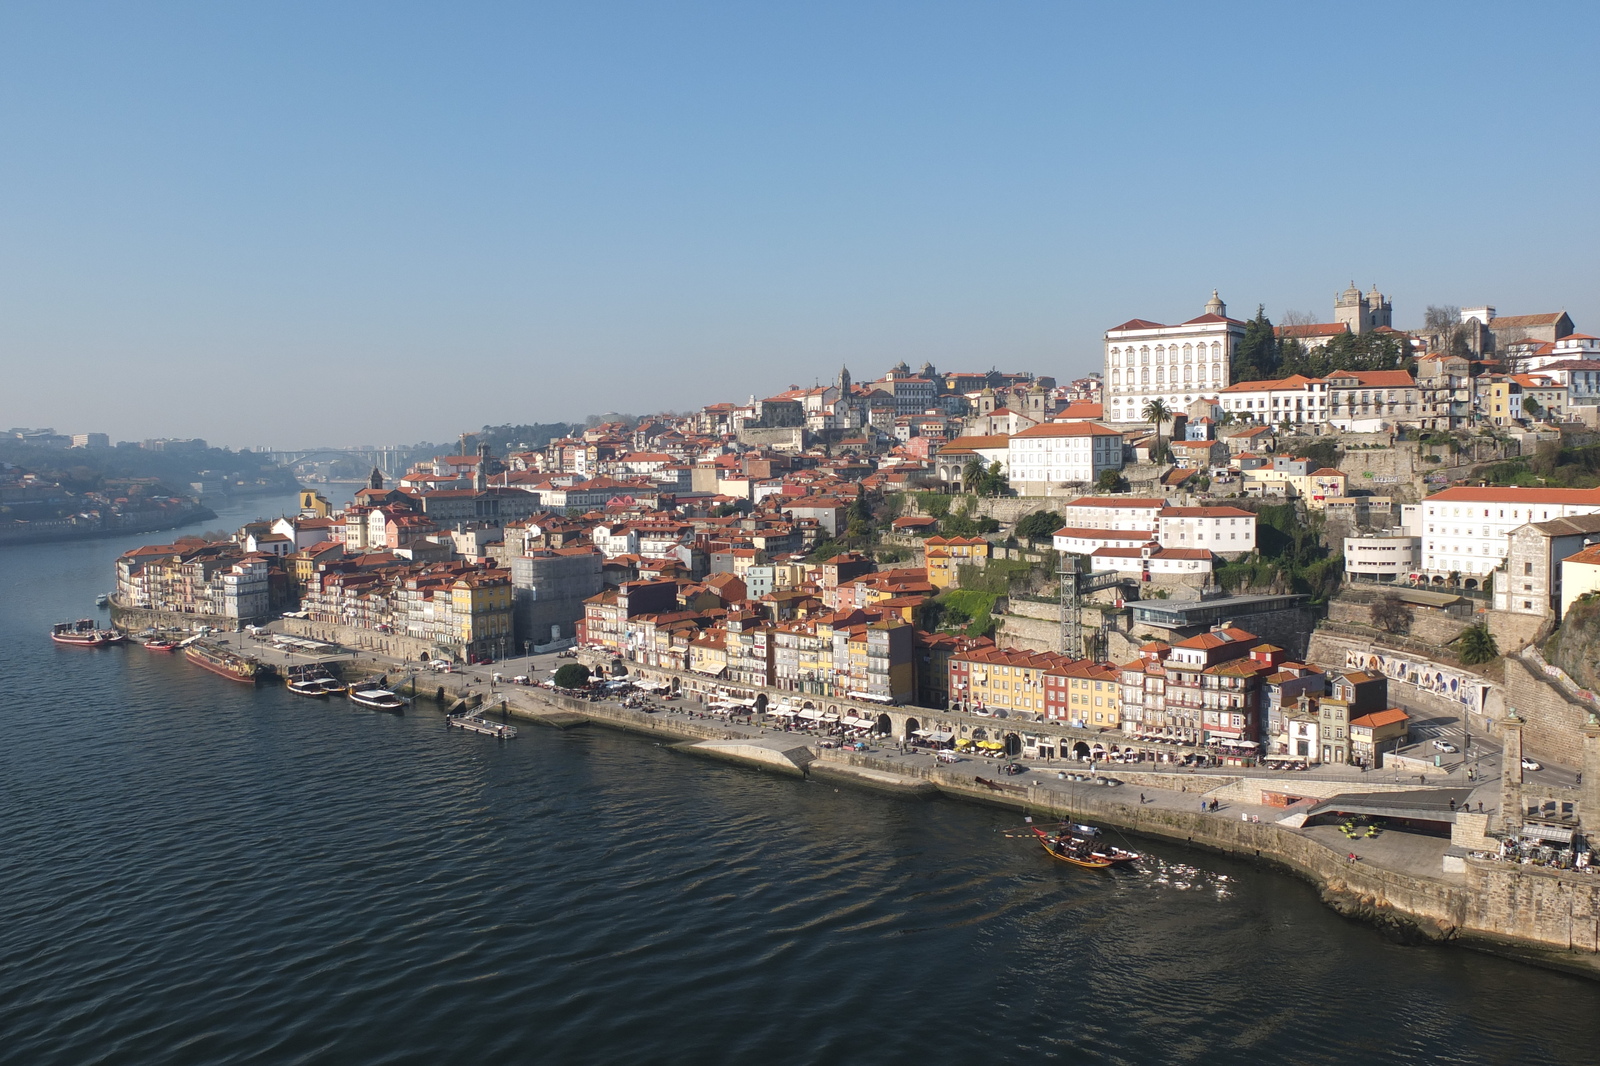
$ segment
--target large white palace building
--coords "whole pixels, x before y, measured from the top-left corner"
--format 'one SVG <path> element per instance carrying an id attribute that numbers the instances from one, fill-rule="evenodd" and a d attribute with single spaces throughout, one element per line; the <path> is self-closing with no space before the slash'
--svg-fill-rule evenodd
<path id="1" fill-rule="evenodd" d="M 1244 336 L 1245 323 L 1226 317 L 1226 306 L 1214 290 L 1202 316 L 1171 326 L 1141 319 L 1131 320 L 1105 332 L 1105 420 L 1114 423 L 1143 423 L 1142 412 L 1149 401 L 1160 398 L 1171 412 L 1181 412 L 1197 398 L 1215 395 L 1230 383 L 1231 356 Z"/>

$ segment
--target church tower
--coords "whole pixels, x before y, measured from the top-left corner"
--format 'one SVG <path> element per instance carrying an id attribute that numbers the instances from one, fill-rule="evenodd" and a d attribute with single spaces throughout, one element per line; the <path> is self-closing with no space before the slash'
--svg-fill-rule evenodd
<path id="1" fill-rule="evenodd" d="M 1226 318 L 1226 305 L 1220 298 L 1216 289 L 1214 289 L 1210 299 L 1205 306 L 1205 314 L 1212 314 Z"/>
<path id="2" fill-rule="evenodd" d="M 473 486 L 475 490 L 481 492 L 487 489 L 490 462 L 490 446 L 486 443 L 480 443 L 477 448 L 478 461 L 474 469 Z"/>
<path id="3" fill-rule="evenodd" d="M 368 487 L 375 491 L 382 491 L 384 488 L 384 477 L 380 469 L 375 465 L 369 476 Z"/>
<path id="4" fill-rule="evenodd" d="M 842 366 L 837 382 L 841 400 L 849 395 L 851 388 L 851 377 L 847 367 Z"/>

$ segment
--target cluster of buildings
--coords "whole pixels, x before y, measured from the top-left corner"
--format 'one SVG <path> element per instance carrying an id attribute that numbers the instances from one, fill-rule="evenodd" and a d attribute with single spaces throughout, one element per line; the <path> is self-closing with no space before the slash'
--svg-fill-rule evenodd
<path id="1" fill-rule="evenodd" d="M 1383 674 L 1352 671 L 1330 675 L 1320 667 L 1288 660 L 1283 649 L 1234 626 L 1224 624 L 1175 643 L 1151 642 L 1139 648 L 1139 657 L 1120 667 L 1120 727 L 1128 736 L 1217 746 L 1241 756 L 1304 764 L 1379 765 L 1382 755 L 1408 742 L 1410 718 L 1403 709 L 1388 706 L 1387 679 Z"/>

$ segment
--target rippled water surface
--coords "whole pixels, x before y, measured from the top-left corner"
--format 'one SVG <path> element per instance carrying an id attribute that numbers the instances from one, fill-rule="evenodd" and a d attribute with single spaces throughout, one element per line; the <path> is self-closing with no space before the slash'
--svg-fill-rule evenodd
<path id="1" fill-rule="evenodd" d="M 1476 1063 L 1593 1061 L 1600 986 L 1458 949 L 1401 947 L 1322 908 L 1304 884 L 1227 860 L 1156 843 L 1145 871 L 1111 876 L 1061 867 L 1007 832 L 1016 814 L 941 801 L 909 801 L 692 760 L 648 741 L 591 727 L 565 732 L 528 727 L 510 744 L 448 731 L 426 706 L 400 718 L 238 686 L 142 648 L 61 649 L 44 638 L 48 623 L 89 613 L 122 542 L 0 548 L 0 716 L 0 1063 L 1015 1063 Z M 279 505 L 271 500 L 222 515 L 231 525 Z"/>

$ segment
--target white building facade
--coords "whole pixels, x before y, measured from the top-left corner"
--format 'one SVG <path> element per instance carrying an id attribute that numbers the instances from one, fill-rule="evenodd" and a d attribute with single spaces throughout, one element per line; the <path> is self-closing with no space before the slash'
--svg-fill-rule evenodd
<path id="1" fill-rule="evenodd" d="M 1253 512 L 1229 506 L 1195 506 L 1191 507 L 1165 507 L 1158 514 L 1157 539 L 1166 548 L 1197 548 L 1221 554 L 1247 553 L 1255 550 L 1257 518 Z"/>
<path id="2" fill-rule="evenodd" d="M 1122 436 L 1119 431 L 1092 421 L 1079 422 L 1050 422 L 1024 429 L 1010 437 L 1008 464 L 1010 481 L 1022 495 L 1035 495 L 1038 487 L 1068 483 L 1093 483 L 1104 471 L 1120 471 L 1123 466 Z"/>
<path id="3" fill-rule="evenodd" d="M 1223 410 L 1233 415 L 1236 422 L 1269 425 L 1324 425 L 1329 417 L 1329 384 L 1323 379 L 1294 375 L 1288 378 L 1235 383 L 1222 390 L 1219 397 Z"/>
<path id="4" fill-rule="evenodd" d="M 1501 566 L 1507 555 L 1512 531 L 1531 522 L 1600 513 L 1600 489 L 1545 489 L 1510 487 L 1454 487 L 1426 498 L 1422 504 L 1422 570 L 1437 583 L 1444 583 L 1448 575 L 1457 574 L 1476 588 L 1483 578 Z"/>
<path id="5" fill-rule="evenodd" d="M 1179 412 L 1199 397 L 1215 395 L 1230 383 L 1231 356 L 1244 337 L 1244 323 L 1226 317 L 1226 306 L 1214 291 L 1203 315 L 1174 326 L 1136 318 L 1105 332 L 1104 409 L 1110 423 L 1140 423 L 1146 403 L 1159 398 L 1171 412 Z"/>

